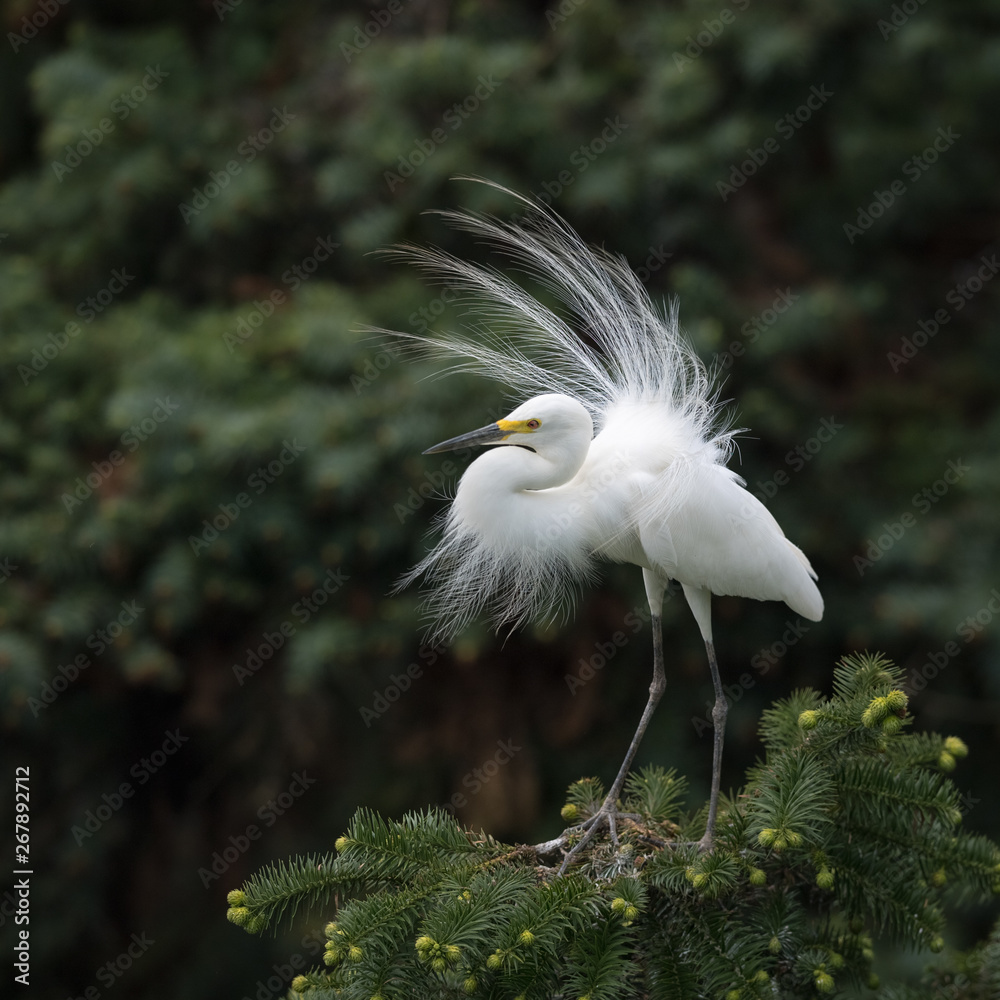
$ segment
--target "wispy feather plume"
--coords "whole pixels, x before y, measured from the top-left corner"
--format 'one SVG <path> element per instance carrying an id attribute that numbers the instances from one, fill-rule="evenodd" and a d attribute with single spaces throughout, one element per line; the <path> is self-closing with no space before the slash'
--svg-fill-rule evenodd
<path id="1" fill-rule="evenodd" d="M 519 218 L 507 221 L 483 214 L 459 211 L 437 212 L 450 224 L 479 238 L 552 294 L 563 309 L 558 312 L 542 303 L 499 268 L 471 263 L 436 248 L 398 246 L 386 253 L 410 262 L 457 294 L 457 304 L 466 308 L 467 331 L 424 335 L 382 331 L 423 345 L 430 355 L 450 362 L 446 372 L 471 372 L 497 380 L 522 399 L 545 393 L 561 393 L 577 399 L 590 411 L 597 433 L 616 418 L 634 420 L 637 408 L 676 445 L 677 459 L 724 463 L 731 451 L 734 432 L 722 424 L 715 380 L 680 333 L 676 302 L 661 314 L 624 258 L 586 245 L 572 228 L 552 210 L 493 182 L 463 177 L 486 184 L 519 201 L 525 208 Z M 539 552 L 496 548 L 448 513 L 441 541 L 428 556 L 399 582 L 404 587 L 423 574 L 432 588 L 427 608 L 437 623 L 436 638 L 451 636 L 483 612 L 502 623 L 560 616 L 571 609 L 579 583 L 592 577 L 596 543 L 582 551 Z M 633 512 L 620 522 L 619 532 L 632 530 L 636 517 L 669 516 L 669 508 L 685 498 L 685 460 L 652 496 L 638 497 Z"/>

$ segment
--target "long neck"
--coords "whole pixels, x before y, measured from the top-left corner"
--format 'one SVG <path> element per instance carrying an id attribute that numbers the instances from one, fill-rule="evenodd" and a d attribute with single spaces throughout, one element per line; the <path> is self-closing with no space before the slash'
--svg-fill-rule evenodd
<path id="1" fill-rule="evenodd" d="M 544 456 L 519 447 L 501 446 L 488 451 L 472 463 L 462 478 L 452 512 L 482 540 L 503 550 L 537 550 L 540 542 L 548 547 L 557 539 L 561 540 L 559 547 L 583 544 L 582 538 L 590 519 L 581 490 L 571 482 L 586 458 L 589 441 L 582 439 L 577 441 L 569 440 L 556 448 L 548 448 Z"/>

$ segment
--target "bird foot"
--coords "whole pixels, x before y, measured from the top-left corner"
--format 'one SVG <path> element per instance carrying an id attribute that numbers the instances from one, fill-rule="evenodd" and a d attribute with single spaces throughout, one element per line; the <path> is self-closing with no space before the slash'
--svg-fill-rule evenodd
<path id="1" fill-rule="evenodd" d="M 617 833 L 617 821 L 621 819 L 638 821 L 642 818 L 637 813 L 623 813 L 617 807 L 617 802 L 609 795 L 599 809 L 591 816 L 583 822 L 567 829 L 563 837 L 581 830 L 584 834 L 565 856 L 559 870 L 560 875 L 565 872 L 574 859 L 602 828 L 607 827 L 613 846 L 617 848 L 619 844 Z"/>

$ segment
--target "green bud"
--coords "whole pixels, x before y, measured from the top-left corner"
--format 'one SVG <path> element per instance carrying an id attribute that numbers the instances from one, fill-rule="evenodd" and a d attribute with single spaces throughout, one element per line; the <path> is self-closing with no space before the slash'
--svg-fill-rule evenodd
<path id="1" fill-rule="evenodd" d="M 802 843 L 802 835 L 795 831 L 788 831 L 786 835 L 789 846 L 794 847 L 799 847 Z"/>
<path id="2" fill-rule="evenodd" d="M 728 991 L 726 995 L 726 1000 L 740 1000 L 743 992 L 739 989 L 733 989 Z"/>
<path id="3" fill-rule="evenodd" d="M 815 710 L 807 710 L 800 713 L 798 720 L 798 724 L 801 729 L 806 730 L 814 729 L 817 725 L 821 714 Z"/>
<path id="4" fill-rule="evenodd" d="M 769 952 L 776 955 L 780 953 L 781 949 L 781 942 L 777 936 L 772 936 L 769 942 L 768 947 Z"/>
<path id="5" fill-rule="evenodd" d="M 939 936 L 935 936 L 929 943 L 928 946 L 931 951 L 935 953 L 939 953 L 944 949 L 945 945 L 943 938 Z"/>
<path id="6" fill-rule="evenodd" d="M 749 880 L 752 885 L 757 886 L 762 886 L 766 884 L 767 880 L 766 873 L 761 869 L 757 867 L 751 867 L 749 874 Z"/>
<path id="7" fill-rule="evenodd" d="M 244 905 L 245 901 L 245 893 L 240 888 L 229 892 L 227 896 L 227 902 L 230 907 L 239 907 Z"/>
<path id="8" fill-rule="evenodd" d="M 814 982 L 817 990 L 822 993 L 828 993 L 832 991 L 834 987 L 834 978 L 824 971 L 816 970 L 814 977 Z"/>
<path id="9" fill-rule="evenodd" d="M 938 759 L 938 765 L 944 772 L 950 772 L 954 770 L 957 762 L 954 756 L 946 750 L 942 750 Z"/>
<path id="10" fill-rule="evenodd" d="M 304 975 L 299 975 L 294 978 L 290 984 L 293 991 L 297 993 L 304 993 L 308 985 L 308 978 Z"/>
<path id="11" fill-rule="evenodd" d="M 447 961 L 443 958 L 440 957 L 432 959 L 431 966 L 434 971 L 440 973 L 445 971 L 447 967 Z"/>
<path id="12" fill-rule="evenodd" d="M 758 843 L 764 847 L 769 847 L 773 845 L 777 836 L 777 831 L 770 828 L 762 829 L 758 835 Z"/>
<path id="13" fill-rule="evenodd" d="M 478 983 L 475 977 L 471 975 L 465 979 L 463 985 L 463 989 L 466 994 L 472 994 L 476 991 Z"/>
<path id="14" fill-rule="evenodd" d="M 250 916 L 250 910 L 246 907 L 232 907 L 226 912 L 227 920 L 237 926 L 244 927 Z"/>
<path id="15" fill-rule="evenodd" d="M 903 721 L 898 715 L 889 715 L 884 721 L 882 727 L 883 733 L 891 736 L 896 734 L 902 729 Z"/>
<path id="16" fill-rule="evenodd" d="M 446 960 L 453 964 L 457 962 L 461 956 L 461 951 L 458 945 L 449 944 L 444 947 L 445 956 Z"/>
<path id="17" fill-rule="evenodd" d="M 872 973 L 868 976 L 867 983 L 868 988 L 872 990 L 877 990 L 880 986 L 880 979 L 878 975 L 874 973 Z"/>
<path id="18" fill-rule="evenodd" d="M 612 901 L 611 908 L 613 913 L 622 913 L 626 909 L 627 901 L 621 897 L 617 897 Z"/>
<path id="19" fill-rule="evenodd" d="M 416 940 L 415 945 L 417 952 L 422 952 L 430 950 L 435 943 L 433 939 L 427 935 L 423 935 Z"/>
<path id="20" fill-rule="evenodd" d="M 944 750 L 951 754 L 954 758 L 964 758 L 968 755 L 969 751 L 967 746 L 960 738 L 952 736 L 945 739 L 944 744 Z"/>
<path id="21" fill-rule="evenodd" d="M 350 844 L 350 839 L 345 835 L 338 838 L 335 842 L 335 847 L 337 851 L 342 853 Z"/>
<path id="22" fill-rule="evenodd" d="M 885 697 L 885 701 L 887 709 L 892 712 L 898 712 L 906 709 L 908 704 L 908 697 L 902 690 L 896 689 L 892 689 Z"/>
<path id="23" fill-rule="evenodd" d="M 363 956 L 363 951 L 358 945 L 353 945 L 348 949 L 347 956 L 348 960 L 352 962 L 360 962 Z"/>
<path id="24" fill-rule="evenodd" d="M 502 957 L 500 952 L 498 949 L 488 957 L 486 962 L 487 968 L 494 971 L 499 969 L 502 964 Z"/>
<path id="25" fill-rule="evenodd" d="M 709 883 L 709 874 L 704 872 L 700 872 L 695 875 L 691 881 L 695 888 L 703 888 Z"/>
<path id="26" fill-rule="evenodd" d="M 828 868 L 824 868 L 817 874 L 816 881 L 817 886 L 825 890 L 831 890 L 834 886 L 834 875 L 832 870 Z"/>
<path id="27" fill-rule="evenodd" d="M 754 980 L 758 983 L 763 985 L 769 983 L 770 978 L 767 972 L 763 970 L 759 970 L 755 975 Z"/>
<path id="28" fill-rule="evenodd" d="M 324 933 L 327 938 L 333 938 L 335 934 L 340 934 L 336 921 L 332 921 L 325 924 Z"/>
<path id="29" fill-rule="evenodd" d="M 834 969 L 839 969 L 843 968 L 845 961 L 842 955 L 837 952 L 831 952 L 829 956 L 829 966 Z"/>
<path id="30" fill-rule="evenodd" d="M 945 885 L 947 881 L 947 874 L 945 868 L 942 867 L 935 871 L 931 876 L 931 884 L 939 888 Z"/>
<path id="31" fill-rule="evenodd" d="M 867 728 L 873 728 L 883 721 L 889 713 L 889 709 L 887 703 L 887 699 L 883 697 L 878 697 L 873 699 L 862 715 L 862 724 Z"/>
<path id="32" fill-rule="evenodd" d="M 638 908 L 630 904 L 625 909 L 623 915 L 623 924 L 628 927 L 638 917 L 639 913 Z"/>
<path id="33" fill-rule="evenodd" d="M 568 823 L 571 823 L 578 819 L 579 815 L 579 810 L 576 804 L 568 803 L 562 807 L 560 814 L 563 820 Z"/>

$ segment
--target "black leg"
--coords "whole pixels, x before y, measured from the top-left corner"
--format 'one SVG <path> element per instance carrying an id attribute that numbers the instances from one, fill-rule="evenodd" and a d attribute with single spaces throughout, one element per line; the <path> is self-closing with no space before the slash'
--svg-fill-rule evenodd
<path id="1" fill-rule="evenodd" d="M 649 697 L 636 731 L 618 774 L 599 811 L 585 824 L 587 828 L 583 837 L 566 856 L 559 870 L 560 875 L 564 872 L 572 860 L 595 835 L 603 822 L 607 823 L 613 844 L 618 844 L 615 818 L 617 810 L 617 802 L 645 731 L 666 686 L 663 658 L 661 614 L 657 610 L 651 614 L 653 641 L 653 676 L 649 690 Z"/>
<path id="2" fill-rule="evenodd" d="M 705 642 L 716 699 L 712 714 L 714 727 L 714 737 L 712 779 L 708 819 L 704 836 L 699 844 L 703 850 L 710 850 L 713 842 L 721 779 L 721 765 L 726 719 L 728 708 L 715 655 L 714 644 L 710 641 Z"/>

